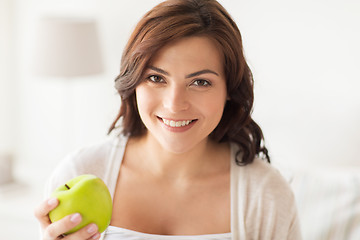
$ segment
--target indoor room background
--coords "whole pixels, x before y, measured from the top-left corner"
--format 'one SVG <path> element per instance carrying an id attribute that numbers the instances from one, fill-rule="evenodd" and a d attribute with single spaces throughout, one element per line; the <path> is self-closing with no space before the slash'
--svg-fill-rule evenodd
<path id="1" fill-rule="evenodd" d="M 0 0 L 0 174 L 8 177 L 8 181 L 0 184 L 0 225 L 1 239 L 13 240 L 28 239 L 39 239 L 38 225 L 33 215 L 33 209 L 43 198 L 44 183 L 58 162 L 68 153 L 76 149 L 102 140 L 107 137 L 107 131 L 118 112 L 120 100 L 114 88 L 114 80 L 118 73 L 122 51 L 131 32 L 137 22 L 146 11 L 161 1 L 157 0 L 137 0 L 133 1 L 111 0 L 102 1 L 98 0 Z M 219 0 L 234 18 L 242 34 L 245 54 L 254 76 L 255 88 L 254 118 L 262 127 L 273 164 L 286 174 L 295 169 L 310 171 L 317 169 L 328 169 L 360 171 L 359 153 L 360 145 L 360 45 L 360 2 L 356 0 L 308 0 L 296 1 L 276 0 L 272 1 L 258 0 Z M 73 77 L 48 77 L 35 74 L 33 67 L 37 60 L 36 44 L 40 18 L 53 16 L 93 19 L 96 23 L 103 67 L 103 71 L 92 75 Z"/>

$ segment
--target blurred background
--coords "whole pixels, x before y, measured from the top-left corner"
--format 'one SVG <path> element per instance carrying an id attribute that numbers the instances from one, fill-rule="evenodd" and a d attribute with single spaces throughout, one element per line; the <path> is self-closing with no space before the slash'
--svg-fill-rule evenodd
<path id="1" fill-rule="evenodd" d="M 1 238 L 9 240 L 39 239 L 38 226 L 33 215 L 33 209 L 43 198 L 44 183 L 58 162 L 68 153 L 82 146 L 94 143 L 103 139 L 119 108 L 119 98 L 113 86 L 119 70 L 121 53 L 134 26 L 145 12 L 161 1 L 157 0 L 143 0 L 127 1 L 109 0 L 105 1 L 95 0 L 0 0 L 0 226 Z M 252 0 L 237 1 L 233 0 L 219 0 L 235 19 L 242 34 L 245 53 L 255 78 L 255 102 L 253 116 L 262 128 L 274 165 L 283 168 L 321 169 L 326 168 L 359 170 L 360 128 L 360 46 L 360 2 L 356 0 L 310 0 L 296 1 L 276 0 L 272 1 Z M 40 52 L 50 49 L 43 40 L 51 34 L 44 34 L 44 20 L 64 18 L 74 35 L 80 33 L 78 46 L 87 45 L 88 41 L 81 41 L 81 37 L 95 41 L 89 46 L 93 51 L 88 59 L 96 59 L 95 63 L 83 62 L 85 70 L 77 72 L 68 68 L 46 72 L 37 71 L 58 58 L 65 58 L 60 50 L 44 59 Z M 66 29 L 62 34 L 53 36 L 58 39 L 66 39 Z M 86 24 L 73 28 L 78 22 Z M 69 52 L 84 51 L 75 48 Z"/>

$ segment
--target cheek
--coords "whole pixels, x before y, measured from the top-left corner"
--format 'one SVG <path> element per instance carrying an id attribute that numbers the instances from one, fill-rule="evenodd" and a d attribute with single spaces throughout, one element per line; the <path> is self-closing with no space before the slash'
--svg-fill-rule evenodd
<path id="1" fill-rule="evenodd" d="M 204 112 L 206 112 L 207 115 L 211 115 L 217 118 L 221 118 L 225 104 L 226 100 L 226 92 L 222 91 L 214 94 L 209 95 L 207 98 L 202 100 L 201 104 L 198 105 L 201 106 Z M 218 120 L 213 119 L 216 121 Z"/>
<path id="2" fill-rule="evenodd" d="M 211 106 L 211 113 L 208 114 L 213 114 L 214 118 L 213 119 L 213 123 L 212 123 L 214 128 L 218 125 L 221 120 L 226 102 L 226 95 L 227 95 L 226 91 L 221 94 L 219 94 L 216 98 L 215 96 L 209 105 Z"/>
<path id="3" fill-rule="evenodd" d="M 222 96 L 222 93 L 216 92 L 219 94 L 212 94 L 207 97 L 202 99 L 197 102 L 197 106 L 198 112 L 202 115 L 203 119 L 202 124 L 204 124 L 203 127 L 202 131 L 208 135 L 216 128 L 221 120 L 223 113 L 224 108 L 226 99 L 226 96 Z"/>
<path id="4" fill-rule="evenodd" d="M 146 109 L 148 109 L 147 103 L 151 101 L 148 100 L 147 102 L 146 99 L 150 99 L 150 96 L 148 96 L 147 91 L 144 91 L 144 88 L 140 86 L 138 86 L 135 91 L 136 93 L 136 102 L 139 113 L 141 118 L 143 118 L 143 114 Z"/>
<path id="5" fill-rule="evenodd" d="M 225 100 L 224 100 L 221 98 L 217 98 L 216 100 L 214 99 L 209 103 L 208 104 L 208 109 L 207 109 L 209 117 L 210 116 L 214 116 L 214 118 L 213 118 L 216 125 L 220 120 L 222 116 L 225 104 Z"/>
<path id="6" fill-rule="evenodd" d="M 151 113 L 155 108 L 158 103 L 157 99 L 157 95 L 155 94 L 145 86 L 141 85 L 137 87 L 135 91 L 136 93 L 136 101 L 138 110 L 141 118 L 144 120 L 144 116 L 145 117 Z"/>

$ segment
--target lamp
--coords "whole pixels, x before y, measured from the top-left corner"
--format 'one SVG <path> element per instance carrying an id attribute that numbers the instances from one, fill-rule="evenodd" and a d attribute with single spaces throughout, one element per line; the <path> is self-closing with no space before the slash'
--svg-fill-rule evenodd
<path id="1" fill-rule="evenodd" d="M 103 72 L 103 65 L 99 40 L 97 31 L 96 20 L 89 18 L 59 17 L 44 17 L 39 19 L 37 35 L 34 44 L 32 69 L 34 74 L 46 80 L 61 80 L 53 83 L 63 89 L 63 95 L 59 103 L 56 108 L 59 114 L 63 118 L 57 126 L 62 127 L 61 136 L 63 144 L 63 150 L 68 151 L 72 146 L 74 140 L 73 132 L 75 116 L 76 112 L 74 106 L 77 100 L 74 88 L 76 85 L 75 80 L 80 77 L 99 74 Z M 82 81 L 81 84 L 87 84 Z"/>
<path id="2" fill-rule="evenodd" d="M 95 20 L 90 19 L 59 17 L 46 17 L 41 19 L 40 18 L 38 36 L 36 41 L 34 69 L 35 74 L 41 76 L 70 78 L 88 75 L 100 74 L 103 70 L 100 47 Z"/>
<path id="3" fill-rule="evenodd" d="M 12 177 L 13 169 L 13 160 L 11 155 L 7 154 L 0 154 L 0 185 L 12 182 L 13 180 L 13 175 Z"/>

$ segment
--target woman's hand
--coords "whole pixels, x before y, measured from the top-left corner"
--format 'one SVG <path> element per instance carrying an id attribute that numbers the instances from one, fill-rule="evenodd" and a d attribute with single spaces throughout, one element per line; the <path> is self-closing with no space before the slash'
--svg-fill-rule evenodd
<path id="1" fill-rule="evenodd" d="M 56 198 L 52 198 L 45 201 L 38 206 L 35 210 L 34 214 L 40 223 L 43 235 L 43 240 L 54 240 L 58 239 L 75 240 L 94 240 L 100 238 L 100 233 L 98 233 L 98 227 L 94 224 L 90 224 L 74 233 L 65 236 L 64 233 L 70 230 L 81 222 L 81 214 L 77 213 L 67 216 L 58 221 L 51 223 L 48 215 L 50 211 L 57 207 L 59 202 Z"/>

